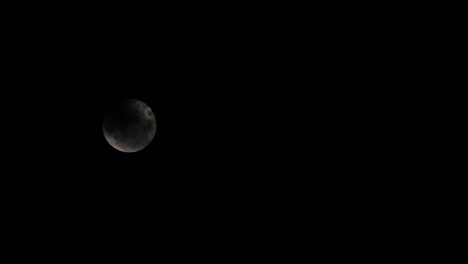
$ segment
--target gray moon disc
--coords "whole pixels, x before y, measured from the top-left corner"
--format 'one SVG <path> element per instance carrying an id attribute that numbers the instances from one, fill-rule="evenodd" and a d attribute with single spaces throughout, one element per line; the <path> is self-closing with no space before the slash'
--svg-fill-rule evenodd
<path id="1" fill-rule="evenodd" d="M 130 153 L 139 151 L 148 146 L 154 138 L 156 131 L 156 119 L 150 107 L 141 101 L 134 99 L 125 99 L 115 103 L 107 113 L 105 114 L 103 124 L 103 132 L 106 140 L 112 147 L 122 152 Z"/>

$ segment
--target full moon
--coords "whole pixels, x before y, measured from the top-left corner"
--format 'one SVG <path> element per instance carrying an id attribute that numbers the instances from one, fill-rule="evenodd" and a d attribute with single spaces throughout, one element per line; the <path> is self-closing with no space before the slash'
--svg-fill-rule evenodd
<path id="1" fill-rule="evenodd" d="M 156 119 L 150 107 L 141 101 L 134 99 L 125 99 L 115 103 L 105 115 L 103 123 L 103 133 L 108 143 L 114 148 L 120 151 L 129 153 L 139 151 L 148 146 L 155 136 L 156 128 Z"/>

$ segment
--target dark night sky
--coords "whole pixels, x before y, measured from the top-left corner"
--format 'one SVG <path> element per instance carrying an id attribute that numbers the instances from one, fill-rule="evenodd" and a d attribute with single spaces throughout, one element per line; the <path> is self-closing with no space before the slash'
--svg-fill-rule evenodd
<path id="1" fill-rule="evenodd" d="M 230 257 L 253 252 L 263 258 L 281 252 L 285 243 L 295 250 L 285 258 L 290 262 L 298 247 L 308 252 L 318 244 L 337 252 L 334 242 L 352 246 L 362 235 L 361 231 L 376 222 L 371 242 L 382 228 L 395 225 L 378 224 L 389 216 L 385 202 L 394 199 L 400 186 L 407 186 L 408 170 L 398 168 L 398 162 L 413 163 L 415 152 L 406 152 L 407 126 L 419 117 L 407 118 L 408 124 L 401 124 L 400 116 L 407 115 L 400 98 L 412 102 L 405 92 L 414 86 L 398 78 L 407 59 L 389 40 L 393 38 L 376 20 L 337 4 L 324 8 L 285 7 L 274 3 L 224 6 L 174 3 L 170 8 L 158 4 L 150 8 L 115 4 L 103 7 L 45 7 L 50 15 L 29 4 L 22 4 L 16 13 L 8 9 L 2 14 L 0 87 L 1 161 L 0 194 L 4 229 L 12 232 L 12 240 L 45 246 L 50 251 L 79 256 L 88 251 L 101 252 L 107 258 L 137 247 L 129 263 L 139 262 L 136 257 L 150 252 L 152 260 L 197 259 L 197 255 Z M 102 131 L 102 121 L 108 106 L 123 98 L 139 99 L 152 108 L 157 121 L 156 135 L 151 144 L 140 152 L 123 154 L 107 144 Z M 21 255 L 36 255 L 19 246 Z M 395 45 L 407 49 L 405 39 Z M 378 11 L 361 11 L 381 16 Z"/>
<path id="2" fill-rule="evenodd" d="M 258 190 L 269 192 L 275 190 L 264 186 L 276 185 L 280 178 L 263 172 L 269 166 L 274 151 L 282 147 L 281 136 L 287 117 L 284 113 L 286 102 L 280 99 L 286 90 L 274 88 L 296 81 L 285 72 L 279 73 L 282 67 L 290 68 L 290 64 L 281 64 L 285 54 L 277 52 L 277 45 L 283 42 L 277 36 L 280 24 L 264 26 L 262 21 L 239 23 L 221 13 L 209 18 L 179 15 L 151 16 L 140 16 L 131 23 L 122 18 L 111 24 L 108 20 L 83 23 L 72 19 L 68 24 L 46 19 L 41 23 L 20 24 L 25 31 L 12 30 L 8 48 L 10 61 L 5 75 L 9 77 L 6 111 L 16 111 L 10 122 L 16 130 L 7 130 L 15 140 L 7 144 L 12 150 L 12 160 L 26 160 L 29 166 L 16 168 L 21 171 L 31 168 L 44 177 L 25 176 L 32 190 L 39 186 L 48 193 L 56 193 L 55 197 L 67 197 L 76 201 L 86 201 L 91 204 L 100 197 L 113 197 L 118 201 L 126 199 L 151 203 L 154 199 L 137 198 L 144 195 L 161 197 L 181 207 L 195 201 L 222 209 L 233 203 L 244 203 L 261 194 Z M 143 101 L 154 110 L 158 126 L 154 140 L 148 148 L 133 154 L 120 153 L 109 146 L 102 135 L 102 119 L 108 105 L 121 98 L 135 98 Z M 283 167 L 282 162 L 271 162 L 277 167 Z M 18 115 L 26 117 L 19 120 Z"/>
<path id="3" fill-rule="evenodd" d="M 70 23 L 26 24 L 20 37 L 10 38 L 8 50 L 8 66 L 4 74 L 8 88 L 2 92 L 7 137 L 8 165 L 18 177 L 4 178 L 12 200 L 25 206 L 30 217 L 47 219 L 60 214 L 58 225 L 81 223 L 76 233 L 102 230 L 111 236 L 118 236 L 114 229 L 121 225 L 130 234 L 133 227 L 139 232 L 155 232 L 162 238 L 157 241 L 168 246 L 165 239 L 176 241 L 178 237 L 195 240 L 210 230 L 216 236 L 218 228 L 224 232 L 247 234 L 253 228 L 260 237 L 272 236 L 271 225 L 262 215 L 278 211 L 279 207 L 290 208 L 294 205 L 283 201 L 302 192 L 292 192 L 289 188 L 297 169 L 280 156 L 298 154 L 281 149 L 299 146 L 294 141 L 299 130 L 291 129 L 303 104 L 291 103 L 286 95 L 291 85 L 302 87 L 294 75 L 299 74 L 287 60 L 298 54 L 277 51 L 285 41 L 279 34 L 281 23 L 265 26 L 262 20 L 249 23 L 226 18 L 224 12 L 207 19 L 198 16 L 140 16 L 131 23 L 122 22 L 78 23 L 74 19 Z M 122 98 L 133 98 L 143 101 L 153 109 L 157 120 L 156 136 L 151 144 L 140 152 L 129 154 L 120 152 L 109 146 L 102 133 L 103 115 L 111 103 Z M 314 150 L 311 157 L 316 158 L 322 154 Z M 313 118 L 320 114 L 314 111 Z M 291 34 L 288 28 L 284 34 Z"/>
<path id="4" fill-rule="evenodd" d="M 111 229 L 117 221 L 157 222 L 161 225 L 173 221 L 174 216 L 168 213 L 186 205 L 195 181 L 189 163 L 188 152 L 191 148 L 190 129 L 191 117 L 198 83 L 193 81 L 195 72 L 187 69 L 193 62 L 180 47 L 183 38 L 175 39 L 155 27 L 150 31 L 126 30 L 117 26 L 109 28 L 103 24 L 57 23 L 50 24 L 26 23 L 23 28 L 27 31 L 18 38 L 18 26 L 12 33 L 16 37 L 9 38 L 8 43 L 2 95 L 2 106 L 5 138 L 4 149 L 8 156 L 6 166 L 13 176 L 2 179 L 4 191 L 14 211 L 21 207 L 31 218 L 33 214 L 39 219 L 43 216 L 48 218 L 61 215 L 62 221 L 56 225 L 63 225 L 95 219 L 93 230 L 102 224 L 102 230 Z M 149 146 L 140 152 L 129 154 L 116 151 L 106 141 L 102 132 L 103 117 L 109 105 L 122 98 L 133 98 L 143 101 L 152 108 L 157 120 L 156 136 Z"/>

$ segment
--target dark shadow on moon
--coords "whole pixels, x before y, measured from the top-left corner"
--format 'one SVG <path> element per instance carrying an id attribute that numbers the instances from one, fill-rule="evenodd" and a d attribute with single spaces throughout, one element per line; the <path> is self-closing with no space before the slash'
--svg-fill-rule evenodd
<path id="1" fill-rule="evenodd" d="M 106 139 L 109 144 L 116 149 L 122 152 L 136 152 L 141 150 L 148 146 L 154 138 L 156 130 L 156 119 L 150 107 L 141 101 L 133 99 L 125 99 L 115 103 L 104 117 L 103 126 L 103 132 Z"/>

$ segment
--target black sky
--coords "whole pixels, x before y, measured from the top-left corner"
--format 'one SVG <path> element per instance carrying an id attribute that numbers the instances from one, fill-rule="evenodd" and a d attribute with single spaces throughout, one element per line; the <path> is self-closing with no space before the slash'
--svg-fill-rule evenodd
<path id="1" fill-rule="evenodd" d="M 171 197 L 171 202 L 209 200 L 223 208 L 229 203 L 245 201 L 258 190 L 265 184 L 274 184 L 279 178 L 261 171 L 268 167 L 270 154 L 281 146 L 279 135 L 284 128 L 281 124 L 288 118 L 282 113 L 286 102 L 280 99 L 286 90 L 282 85 L 292 81 L 287 71 L 279 74 L 281 68 L 290 66 L 281 64 L 284 54 L 277 52 L 275 47 L 283 40 L 275 38 L 282 25 L 263 26 L 262 21 L 252 23 L 224 17 L 224 13 L 215 14 L 210 18 L 178 14 L 160 16 L 146 15 L 130 20 L 120 17 L 114 23 L 100 19 L 84 22 L 72 19 L 66 23 L 46 19 L 41 23 L 18 23 L 18 28 L 24 27 L 27 33 L 12 32 L 16 37 L 9 40 L 8 57 L 9 95 L 5 97 L 7 111 L 14 111 L 11 147 L 14 151 L 14 158 L 23 159 L 45 178 L 27 176 L 32 186 L 37 185 L 51 193 L 57 192 L 91 202 L 93 195 L 123 199 L 144 194 Z M 156 136 L 151 144 L 141 152 L 130 154 L 121 153 L 107 145 L 102 132 L 102 120 L 107 106 L 123 98 L 133 98 L 143 101 L 153 109 L 157 120 Z M 273 162 L 275 166 L 282 166 L 280 162 Z M 90 195 L 77 195 L 82 191 Z M 242 195 L 234 195 L 239 189 Z M 147 203 L 154 199 L 142 199 Z M 19 120 L 18 115 L 26 117 Z"/>
<path id="2" fill-rule="evenodd" d="M 155 36 L 156 29 L 145 33 L 114 27 L 104 29 L 97 25 L 66 23 L 41 24 L 27 23 L 24 28 L 29 33 L 10 39 L 8 47 L 3 96 L 4 122 L 8 140 L 4 144 L 12 171 L 23 176 L 6 178 L 12 193 L 17 192 L 19 197 L 29 202 L 35 200 L 47 207 L 68 211 L 77 206 L 99 211 L 103 202 L 107 208 L 117 208 L 124 206 L 137 207 L 153 203 L 157 198 L 177 202 L 169 197 L 181 197 L 176 182 L 186 175 L 185 155 L 188 144 L 187 138 L 193 94 L 189 87 L 193 86 L 184 61 L 189 61 L 167 35 Z M 111 103 L 124 98 L 134 98 L 142 101 L 151 107 L 157 120 L 157 130 L 154 140 L 142 151 L 130 154 L 117 151 L 108 144 L 103 135 L 102 124 L 104 115 Z"/>
<path id="3" fill-rule="evenodd" d="M 36 5 L 22 3 L 16 12 L 4 7 L 2 17 L 0 71 L 1 160 L 0 193 L 4 226 L 20 244 L 45 245 L 53 257 L 59 252 L 76 251 L 67 256 L 80 256 L 89 251 L 101 252 L 104 257 L 118 256 L 133 246 L 154 260 L 187 258 L 191 261 L 222 254 L 218 263 L 244 252 L 273 257 L 289 245 L 295 249 L 284 260 L 290 263 L 298 248 L 308 252 L 320 244 L 332 252 L 326 256 L 343 255 L 337 244 L 352 248 L 360 238 L 373 242 L 381 231 L 408 217 L 392 219 L 393 201 L 401 199 L 401 185 L 413 192 L 421 187 L 407 183 L 421 169 L 408 170 L 399 164 L 415 164 L 416 151 L 407 151 L 413 140 L 407 133 L 419 115 L 408 115 L 404 104 L 421 101 L 407 95 L 420 81 L 407 82 L 401 75 L 411 76 L 418 67 L 408 61 L 415 51 L 407 48 L 411 38 L 401 37 L 400 32 L 413 36 L 414 27 L 393 28 L 396 13 L 385 8 L 353 8 L 334 3 L 327 7 L 286 7 L 284 3 L 230 4 L 171 3 L 171 8 L 157 2 L 153 7 L 118 4 L 64 7 L 37 2 L 46 12 L 40 12 Z M 103 136 L 102 121 L 109 105 L 124 98 L 139 99 L 152 108 L 157 121 L 157 131 L 152 143 L 142 151 L 128 154 L 112 149 Z M 14 256 L 35 255 L 19 246 L 20 253 Z M 127 263 L 142 262 L 134 259 L 143 254 L 135 253 Z M 366 238 L 361 230 L 369 230 L 373 236 Z M 381 12 L 390 12 L 390 16 L 381 16 Z"/>
<path id="4" fill-rule="evenodd" d="M 16 200 L 28 205 L 33 215 L 66 215 L 61 224 L 71 224 L 77 221 L 92 226 L 91 230 L 103 229 L 114 235 L 118 224 L 129 230 L 133 227 L 142 232 L 151 232 L 154 228 L 160 237 L 176 240 L 190 233 L 199 233 L 191 239 L 202 236 L 205 230 L 241 233 L 254 229 L 267 235 L 268 223 L 260 216 L 268 211 L 275 212 L 279 206 L 291 206 L 283 201 L 290 196 L 287 184 L 297 169 L 280 156 L 295 154 L 281 149 L 292 146 L 296 131 L 290 129 L 295 123 L 294 116 L 285 112 L 299 113 L 300 104 L 291 104 L 286 96 L 291 85 L 298 82 L 294 75 L 294 66 L 285 60 L 298 54 L 277 51 L 285 41 L 278 33 L 282 23 L 267 25 L 262 19 L 251 23 L 244 18 L 229 19 L 224 12 L 213 14 L 212 18 L 200 17 L 194 13 L 187 17 L 177 12 L 175 16 L 139 16 L 130 22 L 121 17 L 115 24 L 108 20 L 85 23 L 76 20 L 66 23 L 51 22 L 42 24 L 29 23 L 25 27 L 28 33 L 10 39 L 8 51 L 8 68 L 4 73 L 7 77 L 8 93 L 3 96 L 7 124 L 9 160 L 21 163 L 12 166 L 14 173 L 23 176 L 7 178 L 10 193 L 15 193 Z M 122 153 L 112 148 L 103 137 L 102 122 L 108 105 L 123 98 L 134 98 L 142 101 L 152 108 L 157 121 L 157 130 L 154 140 L 148 147 L 137 153 Z M 321 154 L 313 151 L 314 158 Z"/>

